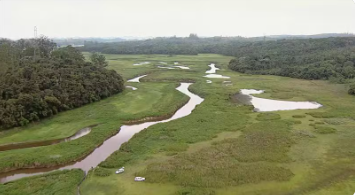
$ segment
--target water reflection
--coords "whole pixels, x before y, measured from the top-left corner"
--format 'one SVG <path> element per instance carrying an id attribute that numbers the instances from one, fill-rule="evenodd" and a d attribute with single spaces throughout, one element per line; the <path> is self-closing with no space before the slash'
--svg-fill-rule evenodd
<path id="1" fill-rule="evenodd" d="M 209 74 L 203 77 L 210 78 L 218 78 L 229 79 L 230 77 L 217 74 Z"/>
<path id="2" fill-rule="evenodd" d="M 114 152 L 119 149 L 122 144 L 126 142 L 133 137 L 133 135 L 149 127 L 158 123 L 163 123 L 187 116 L 193 111 L 198 104 L 202 103 L 204 99 L 203 99 L 189 91 L 188 88 L 192 83 L 181 83 L 181 85 L 176 89 L 181 92 L 190 97 L 190 99 L 187 104 L 180 108 L 171 118 L 164 120 L 153 122 L 148 122 L 136 125 L 125 125 L 121 126 L 120 131 L 115 135 L 107 140 L 100 146 L 93 151 L 93 152 L 83 159 L 73 164 L 62 167 L 56 167 L 45 169 L 33 169 L 21 170 L 0 174 L 0 182 L 2 183 L 7 182 L 21 178 L 41 174 L 46 173 L 51 171 L 60 170 L 72 169 L 77 168 L 84 170 L 85 172 L 89 171 L 92 167 L 96 167 L 99 163 L 103 161 L 108 157 Z"/>
<path id="3" fill-rule="evenodd" d="M 322 107 L 322 105 L 316 102 L 302 101 L 290 101 L 274 100 L 262 98 L 260 98 L 252 96 L 252 94 L 260 94 L 265 92 L 262 90 L 246 89 L 242 89 L 239 94 L 235 94 L 238 101 L 244 104 L 251 105 L 255 106 L 254 107 L 254 111 L 258 112 L 277 111 L 287 110 L 308 109 L 317 109 L 321 107 Z"/>
<path id="4" fill-rule="evenodd" d="M 216 73 L 216 70 L 219 70 L 219 68 L 217 68 L 216 69 L 215 64 L 211 63 L 212 64 L 208 65 L 211 69 L 205 72 L 205 73 L 210 74 Z"/>
<path id="5" fill-rule="evenodd" d="M 139 83 L 140 82 L 140 78 L 142 78 L 148 75 L 141 75 L 143 76 L 139 76 L 129 80 L 126 82 L 138 82 Z"/>
<path id="6" fill-rule="evenodd" d="M 133 90 L 137 90 L 137 88 L 132 86 L 127 86 L 125 87 Z"/>
<path id="7" fill-rule="evenodd" d="M 133 64 L 134 66 L 145 65 L 150 64 L 150 62 L 139 62 L 141 63 L 137 63 Z"/>

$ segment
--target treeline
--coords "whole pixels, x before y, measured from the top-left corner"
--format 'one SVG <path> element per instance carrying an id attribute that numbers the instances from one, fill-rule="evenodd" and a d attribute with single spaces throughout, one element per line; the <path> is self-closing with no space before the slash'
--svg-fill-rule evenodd
<path id="1" fill-rule="evenodd" d="M 354 35 L 346 34 L 324 34 L 309 36 L 275 36 L 250 38 L 236 37 L 223 37 L 201 38 L 194 34 L 190 34 L 190 36 L 185 38 L 174 37 L 166 38 L 158 38 L 140 41 L 131 41 L 112 43 L 85 42 L 85 46 L 80 50 L 92 52 L 99 52 L 111 54 L 163 54 L 172 55 L 176 54 L 195 55 L 202 53 L 213 53 L 237 57 L 229 63 L 230 69 L 244 73 L 255 74 L 264 74 L 275 75 L 306 79 L 323 79 L 338 83 L 350 82 L 355 76 L 355 39 Z M 355 88 L 348 93 L 355 93 Z M 328 38 L 318 38 L 320 37 L 330 37 Z"/>
<path id="2" fill-rule="evenodd" d="M 80 48 L 82 51 L 95 52 L 100 52 L 108 54 L 163 54 L 172 55 L 176 54 L 187 55 L 196 55 L 200 53 L 213 53 L 233 56 L 237 54 L 240 47 L 242 47 L 251 43 L 259 43 L 265 41 L 274 41 L 282 39 L 309 38 L 313 37 L 317 38 L 330 36 L 339 37 L 343 36 L 354 37 L 354 35 L 346 34 L 324 34 L 309 36 L 293 36 L 289 35 L 281 36 L 253 37 L 254 38 L 236 37 L 215 37 L 203 38 L 199 37 L 195 34 L 190 34 L 190 37 L 167 37 L 150 39 L 146 40 L 105 43 L 98 41 L 85 41 L 84 47 Z"/>
<path id="3" fill-rule="evenodd" d="M 57 38 L 53 39 L 53 43 L 54 42 L 59 46 L 57 47 L 62 47 L 72 45 L 80 46 L 85 44 L 86 41 L 93 42 L 118 42 L 125 41 L 125 39 L 119 38 L 96 38 L 92 37 L 94 38 Z"/>
<path id="4" fill-rule="evenodd" d="M 196 34 L 192 34 L 188 37 L 183 38 L 179 37 L 158 38 L 136 41 L 130 41 L 111 43 L 102 43 L 96 42 L 86 41 L 84 47 L 80 48 L 82 51 L 95 52 L 100 52 L 110 54 L 150 54 L 185 55 L 196 55 L 200 53 L 222 53 L 227 52 L 236 45 L 241 42 L 250 41 L 250 40 L 245 38 L 239 37 L 221 37 L 203 38 L 199 38 Z"/>
<path id="5" fill-rule="evenodd" d="M 16 126 L 23 126 L 33 121 L 37 121 L 43 118 L 49 117 L 63 111 L 79 107 L 89 103 L 94 102 L 120 92 L 124 89 L 122 77 L 112 70 L 108 70 L 103 67 L 108 65 L 103 55 L 97 54 L 91 56 L 91 62 L 86 62 L 81 52 L 74 48 L 69 46 L 64 48 L 56 49 L 56 44 L 44 37 L 37 39 L 13 41 L 5 40 L 0 40 L 0 129 L 10 128 Z"/>
<path id="6" fill-rule="evenodd" d="M 343 83 L 355 77 L 355 38 L 336 38 L 314 39 L 283 40 L 249 43 L 241 46 L 236 50 L 234 54 L 237 57 L 229 62 L 229 68 L 239 72 L 252 74 L 275 75 L 306 79 L 318 79 L 331 80 L 338 83 Z"/>

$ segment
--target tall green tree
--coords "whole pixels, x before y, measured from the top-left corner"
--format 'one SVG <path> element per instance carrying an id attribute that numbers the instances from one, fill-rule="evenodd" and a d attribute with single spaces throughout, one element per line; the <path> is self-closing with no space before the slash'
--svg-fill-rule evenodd
<path id="1" fill-rule="evenodd" d="M 95 66 L 100 67 L 106 67 L 108 64 L 107 60 L 106 62 L 106 57 L 103 55 L 99 53 L 95 52 L 93 52 L 92 54 L 91 52 L 90 59 L 91 61 Z"/>

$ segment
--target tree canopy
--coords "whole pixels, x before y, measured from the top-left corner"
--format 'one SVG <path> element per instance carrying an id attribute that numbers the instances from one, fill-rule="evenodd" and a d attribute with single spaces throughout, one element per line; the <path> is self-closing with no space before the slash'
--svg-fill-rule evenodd
<path id="1" fill-rule="evenodd" d="M 86 62 L 81 52 L 70 46 L 64 48 L 56 49 L 55 43 L 44 37 L 37 39 L 13 41 L 5 40 L 0 41 L 0 128 L 2 129 L 25 125 L 33 121 L 37 121 L 43 118 L 49 117 L 63 111 L 79 107 L 99 100 L 120 92 L 124 89 L 122 77 L 114 71 L 103 68 L 107 63 L 101 54 L 95 54 L 94 62 Z"/>

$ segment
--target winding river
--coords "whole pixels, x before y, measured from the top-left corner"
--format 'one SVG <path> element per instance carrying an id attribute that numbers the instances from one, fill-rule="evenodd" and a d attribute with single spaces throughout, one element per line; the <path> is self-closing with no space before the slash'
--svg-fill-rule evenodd
<path id="1" fill-rule="evenodd" d="M 0 152 L 3 151 L 19 149 L 28 148 L 34 147 L 45 146 L 56 144 L 63 142 L 66 142 L 74 140 L 84 136 L 90 133 L 92 127 L 96 126 L 97 125 L 92 125 L 92 126 L 84 128 L 80 130 L 73 135 L 69 137 L 65 138 L 58 139 L 52 140 L 40 141 L 26 142 L 14 143 L 2 145 L 0 145 Z"/>
<path id="2" fill-rule="evenodd" d="M 107 158 L 114 152 L 119 149 L 122 144 L 126 142 L 133 137 L 133 135 L 155 124 L 168 122 L 173 120 L 187 116 L 194 110 L 197 105 L 202 103 L 204 99 L 190 92 L 187 88 L 193 83 L 181 83 L 181 85 L 176 89 L 181 92 L 190 97 L 190 99 L 187 104 L 180 108 L 171 118 L 159 121 L 153 122 L 146 122 L 141 124 L 133 125 L 123 125 L 118 133 L 107 140 L 90 154 L 83 159 L 72 164 L 59 167 L 54 167 L 42 169 L 27 169 L 14 171 L 0 174 L 0 182 L 4 183 L 25 177 L 46 173 L 57 170 L 65 170 L 77 168 L 84 170 L 87 173 L 92 167 L 96 167 L 99 163 L 103 161 Z"/>

